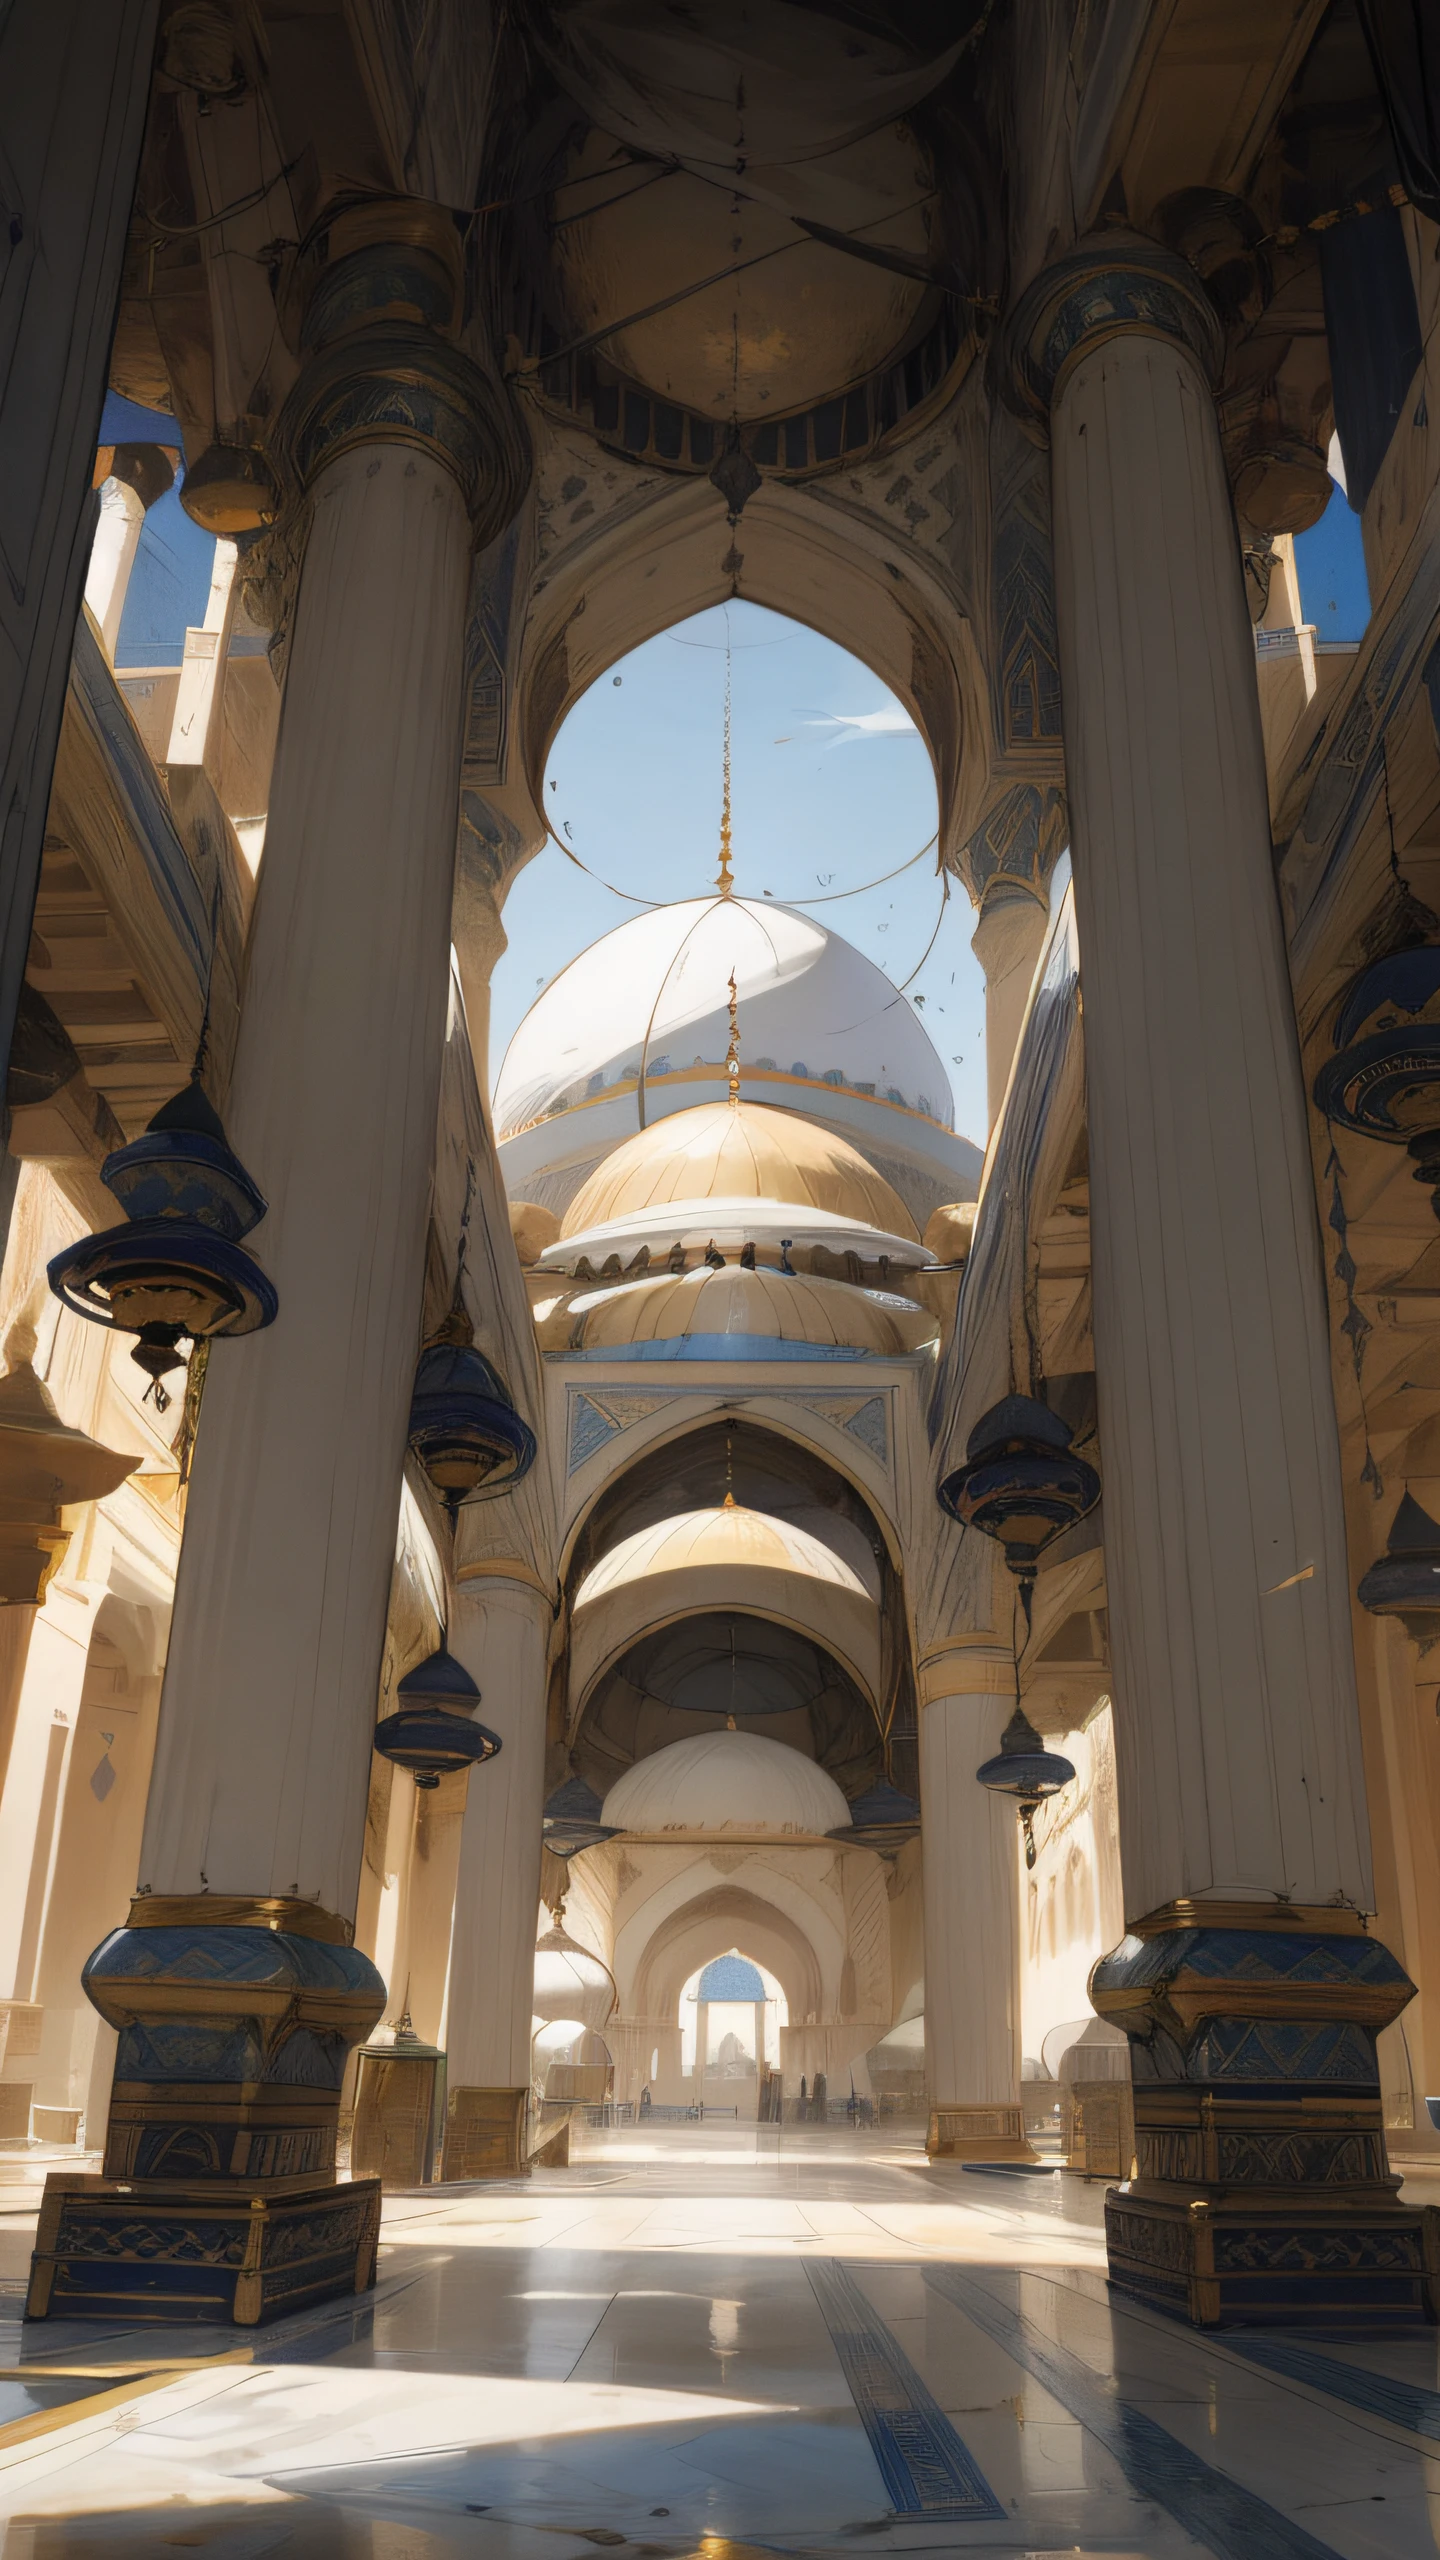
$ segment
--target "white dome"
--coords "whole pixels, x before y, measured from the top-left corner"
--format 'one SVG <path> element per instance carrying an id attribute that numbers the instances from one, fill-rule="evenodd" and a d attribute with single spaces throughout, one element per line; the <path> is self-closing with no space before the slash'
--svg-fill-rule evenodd
<path id="1" fill-rule="evenodd" d="M 733 970 L 738 985 L 742 1094 L 815 1113 L 809 1090 L 853 1091 L 951 1129 L 954 1105 L 945 1069 L 917 1017 L 882 970 L 840 937 L 798 911 L 773 902 L 715 897 L 677 902 L 631 919 L 583 952 L 542 993 L 514 1034 L 499 1074 L 492 1107 L 501 1141 L 548 1115 L 581 1107 L 617 1085 L 634 1087 L 644 1069 L 646 1115 L 709 1097 L 695 1086 L 723 1082 L 728 1039 L 728 980 Z"/>
<path id="2" fill-rule="evenodd" d="M 609 1791 L 603 1809 L 604 1824 L 632 1832 L 692 1831 L 822 1835 L 850 1823 L 849 1805 L 839 1787 L 820 1766 L 788 1746 L 751 1733 L 720 1731 L 677 1742 L 631 1766 Z"/>

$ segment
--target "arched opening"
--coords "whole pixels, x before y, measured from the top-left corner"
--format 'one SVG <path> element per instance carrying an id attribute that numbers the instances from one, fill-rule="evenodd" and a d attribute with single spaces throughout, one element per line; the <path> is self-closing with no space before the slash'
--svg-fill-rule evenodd
<path id="1" fill-rule="evenodd" d="M 850 1799 L 887 1774 L 913 1792 L 916 1713 L 903 1595 L 881 1518 L 851 1480 L 807 1443 L 743 1418 L 702 1424 L 647 1452 L 601 1493 L 573 1536 L 565 1587 L 572 1603 L 600 1561 L 642 1531 L 682 1514 L 718 1510 L 730 1492 L 736 1504 L 800 1531 L 834 1554 L 875 1603 L 873 1654 L 859 1677 L 839 1633 L 827 1644 L 823 1627 L 780 1623 L 740 1598 L 637 1629 L 570 1692 L 566 1728 L 572 1766 L 602 1798 L 626 1767 L 680 1739 L 729 1725 L 785 1742 L 819 1764 Z"/>
<path id="2" fill-rule="evenodd" d="M 643 548 L 629 522 L 613 522 L 563 559 L 532 615 L 521 682 L 524 756 L 536 804 L 551 747 L 568 711 L 587 689 L 653 636 L 736 597 L 751 606 L 794 617 L 835 640 L 864 631 L 868 661 L 881 681 L 913 712 L 929 747 L 941 798 L 942 841 L 947 843 L 959 797 L 962 752 L 970 739 L 984 742 L 989 722 L 985 675 L 968 619 L 957 615 L 928 558 L 907 545 L 856 543 L 838 512 L 832 522 L 782 484 L 768 483 L 746 504 L 740 573 L 725 566 L 726 542 L 707 483 L 674 480 L 647 517 Z"/>
<path id="3" fill-rule="evenodd" d="M 678 2007 L 682 2076 L 692 2082 L 698 2102 L 709 2108 L 733 2106 L 738 2117 L 754 2111 L 769 2118 L 765 2092 L 781 2065 L 781 2030 L 789 2024 L 788 2004 L 780 1980 L 736 1945 L 693 1971 L 682 1988 Z"/>
<path id="4" fill-rule="evenodd" d="M 724 1061 L 724 978 L 733 964 L 740 985 L 744 1094 L 804 1110 L 807 1082 L 901 1096 L 946 1126 L 982 1129 L 982 981 L 959 910 L 947 914 L 933 749 L 907 686 L 881 665 L 870 620 L 849 615 L 832 627 L 866 630 L 869 664 L 803 619 L 736 600 L 659 629 L 588 676 L 549 738 L 537 795 L 550 835 L 510 887 L 503 912 L 507 947 L 490 980 L 491 1087 L 502 1146 L 537 1117 L 584 1108 L 587 1134 L 614 1138 L 612 1101 L 639 1088 L 639 1118 L 705 1098 L 698 1067 Z M 717 889 L 727 700 L 732 744 L 733 949 L 703 995 L 705 912 Z M 811 1002 L 804 937 L 838 939 L 870 981 Z M 589 971 L 576 964 L 619 932 L 611 966 Z M 780 943 L 777 984 L 767 985 L 766 928 Z M 912 1056 L 923 1023 L 938 1054 Z"/>

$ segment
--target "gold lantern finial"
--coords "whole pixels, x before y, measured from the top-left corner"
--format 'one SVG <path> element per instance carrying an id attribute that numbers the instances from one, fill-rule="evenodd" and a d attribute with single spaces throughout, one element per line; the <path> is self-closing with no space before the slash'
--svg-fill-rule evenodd
<path id="1" fill-rule="evenodd" d="M 740 1099 L 740 1066 L 737 981 L 733 967 L 728 982 L 729 1037 L 726 1064 L 729 1106 L 738 1110 Z"/>
<path id="2" fill-rule="evenodd" d="M 726 899 L 733 895 L 732 852 L 731 750 L 732 740 L 732 674 L 730 641 L 727 630 L 722 769 L 722 804 L 719 865 L 716 883 L 717 893 Z"/>

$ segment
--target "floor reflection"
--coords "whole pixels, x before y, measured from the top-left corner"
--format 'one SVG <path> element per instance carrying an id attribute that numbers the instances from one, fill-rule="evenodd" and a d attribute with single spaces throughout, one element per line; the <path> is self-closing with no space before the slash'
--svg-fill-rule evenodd
<path id="1" fill-rule="evenodd" d="M 253 2333 L 19 2321 L 30 2224 L 12 2210 L 0 2232 L 0 2545 L 4 2560 L 203 2551 L 232 2560 L 421 2560 L 462 2551 L 490 2560 L 560 2560 L 606 2547 L 663 2560 L 741 2560 L 745 2552 L 1071 2553 L 1085 2560 L 1433 2560 L 1440 2509 L 1440 2411 L 1435 2339 L 1201 2338 L 1108 2296 L 1100 2231 L 1101 2192 L 1065 2175 L 993 2180 L 926 2164 L 917 2139 L 706 2126 L 596 2142 L 572 2169 L 501 2187 L 436 2190 L 391 2200 L 376 2294 Z"/>

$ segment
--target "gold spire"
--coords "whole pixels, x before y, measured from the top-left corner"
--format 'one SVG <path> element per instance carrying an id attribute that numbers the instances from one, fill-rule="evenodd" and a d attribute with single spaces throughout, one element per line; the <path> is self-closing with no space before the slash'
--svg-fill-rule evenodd
<path id="1" fill-rule="evenodd" d="M 733 894 L 732 855 L 731 774 L 732 693 L 731 678 L 731 649 L 727 630 L 722 772 L 722 810 L 720 832 L 720 853 L 716 887 L 719 895 L 728 899 Z"/>
<path id="2" fill-rule="evenodd" d="M 728 982 L 729 1037 L 726 1067 L 728 1079 L 728 1100 L 731 1109 L 738 1109 L 740 1100 L 740 1067 L 737 981 L 733 967 Z"/>

